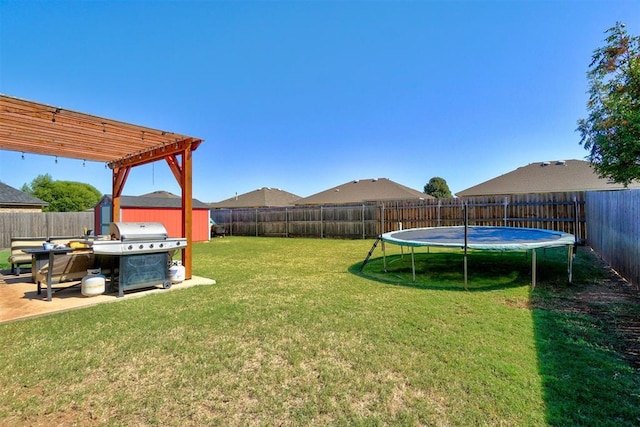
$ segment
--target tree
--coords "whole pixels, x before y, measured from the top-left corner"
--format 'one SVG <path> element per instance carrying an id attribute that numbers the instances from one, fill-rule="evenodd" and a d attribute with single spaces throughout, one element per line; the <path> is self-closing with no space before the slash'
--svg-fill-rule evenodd
<path id="1" fill-rule="evenodd" d="M 437 198 L 452 198 L 451 192 L 447 184 L 445 179 L 438 177 L 432 177 L 429 181 L 424 187 L 424 193 L 425 193 Z"/>
<path id="2" fill-rule="evenodd" d="M 589 85 L 589 98 L 587 103 L 588 117 L 578 121 L 578 130 L 581 134 L 580 144 L 590 152 L 587 157 L 600 177 L 608 178 L 617 183 L 622 183 L 625 187 L 634 180 L 640 179 L 640 37 L 628 35 L 623 23 L 617 22 L 615 26 L 607 30 L 606 45 L 595 50 L 587 74 Z"/>
<path id="3" fill-rule="evenodd" d="M 49 174 L 38 175 L 29 185 L 23 184 L 22 191 L 49 203 L 49 206 L 43 210 L 53 212 L 73 212 L 82 211 L 94 207 L 100 199 L 101 193 L 96 188 L 89 184 L 69 181 L 54 181 Z"/>

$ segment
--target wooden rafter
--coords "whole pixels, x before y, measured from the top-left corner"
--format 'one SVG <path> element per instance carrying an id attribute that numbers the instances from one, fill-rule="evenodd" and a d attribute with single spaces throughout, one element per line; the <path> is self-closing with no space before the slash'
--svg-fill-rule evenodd
<path id="1" fill-rule="evenodd" d="M 107 162 L 111 168 L 140 163 L 131 159 L 142 157 L 148 162 L 157 160 L 162 157 L 158 153 L 169 150 L 174 153 L 184 151 L 184 144 L 198 144 L 202 140 L 184 135 L 127 123 L 24 100 L 0 94 L 0 149 L 94 161 Z"/>

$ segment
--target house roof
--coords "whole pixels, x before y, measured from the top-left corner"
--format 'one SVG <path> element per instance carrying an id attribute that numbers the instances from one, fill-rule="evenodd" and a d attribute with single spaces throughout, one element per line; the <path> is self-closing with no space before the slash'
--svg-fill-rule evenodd
<path id="1" fill-rule="evenodd" d="M 360 203 L 372 201 L 395 200 L 426 199 L 434 198 L 433 197 L 385 178 L 364 179 L 354 180 L 299 200 L 294 204 L 299 205 L 340 204 L 355 203 Z"/>
<path id="2" fill-rule="evenodd" d="M 300 196 L 275 188 L 263 187 L 256 190 L 252 191 L 218 202 L 210 204 L 210 207 L 215 209 L 232 208 L 272 207 L 281 206 L 288 206 L 293 205 L 295 201 L 299 200 Z"/>
<path id="3" fill-rule="evenodd" d="M 565 161 L 549 161 L 533 163 L 484 182 L 455 194 L 460 197 L 492 195 L 560 192 L 575 191 L 612 190 L 625 188 L 622 184 L 615 184 L 606 179 L 600 178 L 587 161 L 577 160 L 569 160 Z M 636 184 L 629 187 L 640 187 Z"/>
<path id="4" fill-rule="evenodd" d="M 123 207 L 151 208 L 176 208 L 180 209 L 182 200 L 180 196 L 164 191 L 158 191 L 139 196 L 121 196 L 120 206 Z M 196 199 L 193 199 L 193 209 L 209 209 L 208 205 Z M 104 195 L 100 203 L 106 198 L 111 200 L 111 195 Z"/>
<path id="5" fill-rule="evenodd" d="M 48 203 L 32 196 L 31 195 L 0 182 L 0 205 L 21 206 L 35 206 L 39 207 L 48 206 Z"/>

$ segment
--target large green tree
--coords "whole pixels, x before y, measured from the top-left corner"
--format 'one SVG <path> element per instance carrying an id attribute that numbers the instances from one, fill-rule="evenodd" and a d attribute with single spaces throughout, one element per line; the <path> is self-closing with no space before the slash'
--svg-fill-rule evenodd
<path id="1" fill-rule="evenodd" d="M 44 210 L 51 212 L 75 212 L 82 211 L 94 207 L 100 199 L 101 195 L 98 189 L 89 184 L 69 181 L 54 181 L 49 174 L 38 175 L 30 184 L 24 184 L 21 190 L 50 204 Z"/>
<path id="2" fill-rule="evenodd" d="M 626 186 L 634 180 L 640 179 L 640 37 L 628 35 L 624 24 L 618 22 L 615 26 L 607 30 L 606 45 L 595 50 L 587 74 L 589 85 L 589 98 L 587 103 L 588 117 L 578 121 L 578 130 L 581 134 L 581 143 L 589 152 L 588 158 L 599 175 Z"/>
<path id="3" fill-rule="evenodd" d="M 428 194 L 436 198 L 452 198 L 452 194 L 445 179 L 438 177 L 432 177 L 429 181 L 424 187 L 424 193 Z"/>

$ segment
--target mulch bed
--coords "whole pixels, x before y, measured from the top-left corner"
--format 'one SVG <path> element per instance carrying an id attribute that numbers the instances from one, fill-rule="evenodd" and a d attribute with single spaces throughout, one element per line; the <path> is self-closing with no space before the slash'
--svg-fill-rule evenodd
<path id="1" fill-rule="evenodd" d="M 533 306 L 541 308 L 591 316 L 599 320 L 606 332 L 617 337 L 615 350 L 627 360 L 635 369 L 640 370 L 640 291 L 620 276 L 600 259 L 594 257 L 600 265 L 604 278 L 593 284 L 579 284 L 562 288 L 546 289 L 554 293 L 554 298 L 544 298 L 534 299 Z M 580 250 L 589 250 L 587 247 Z"/>

